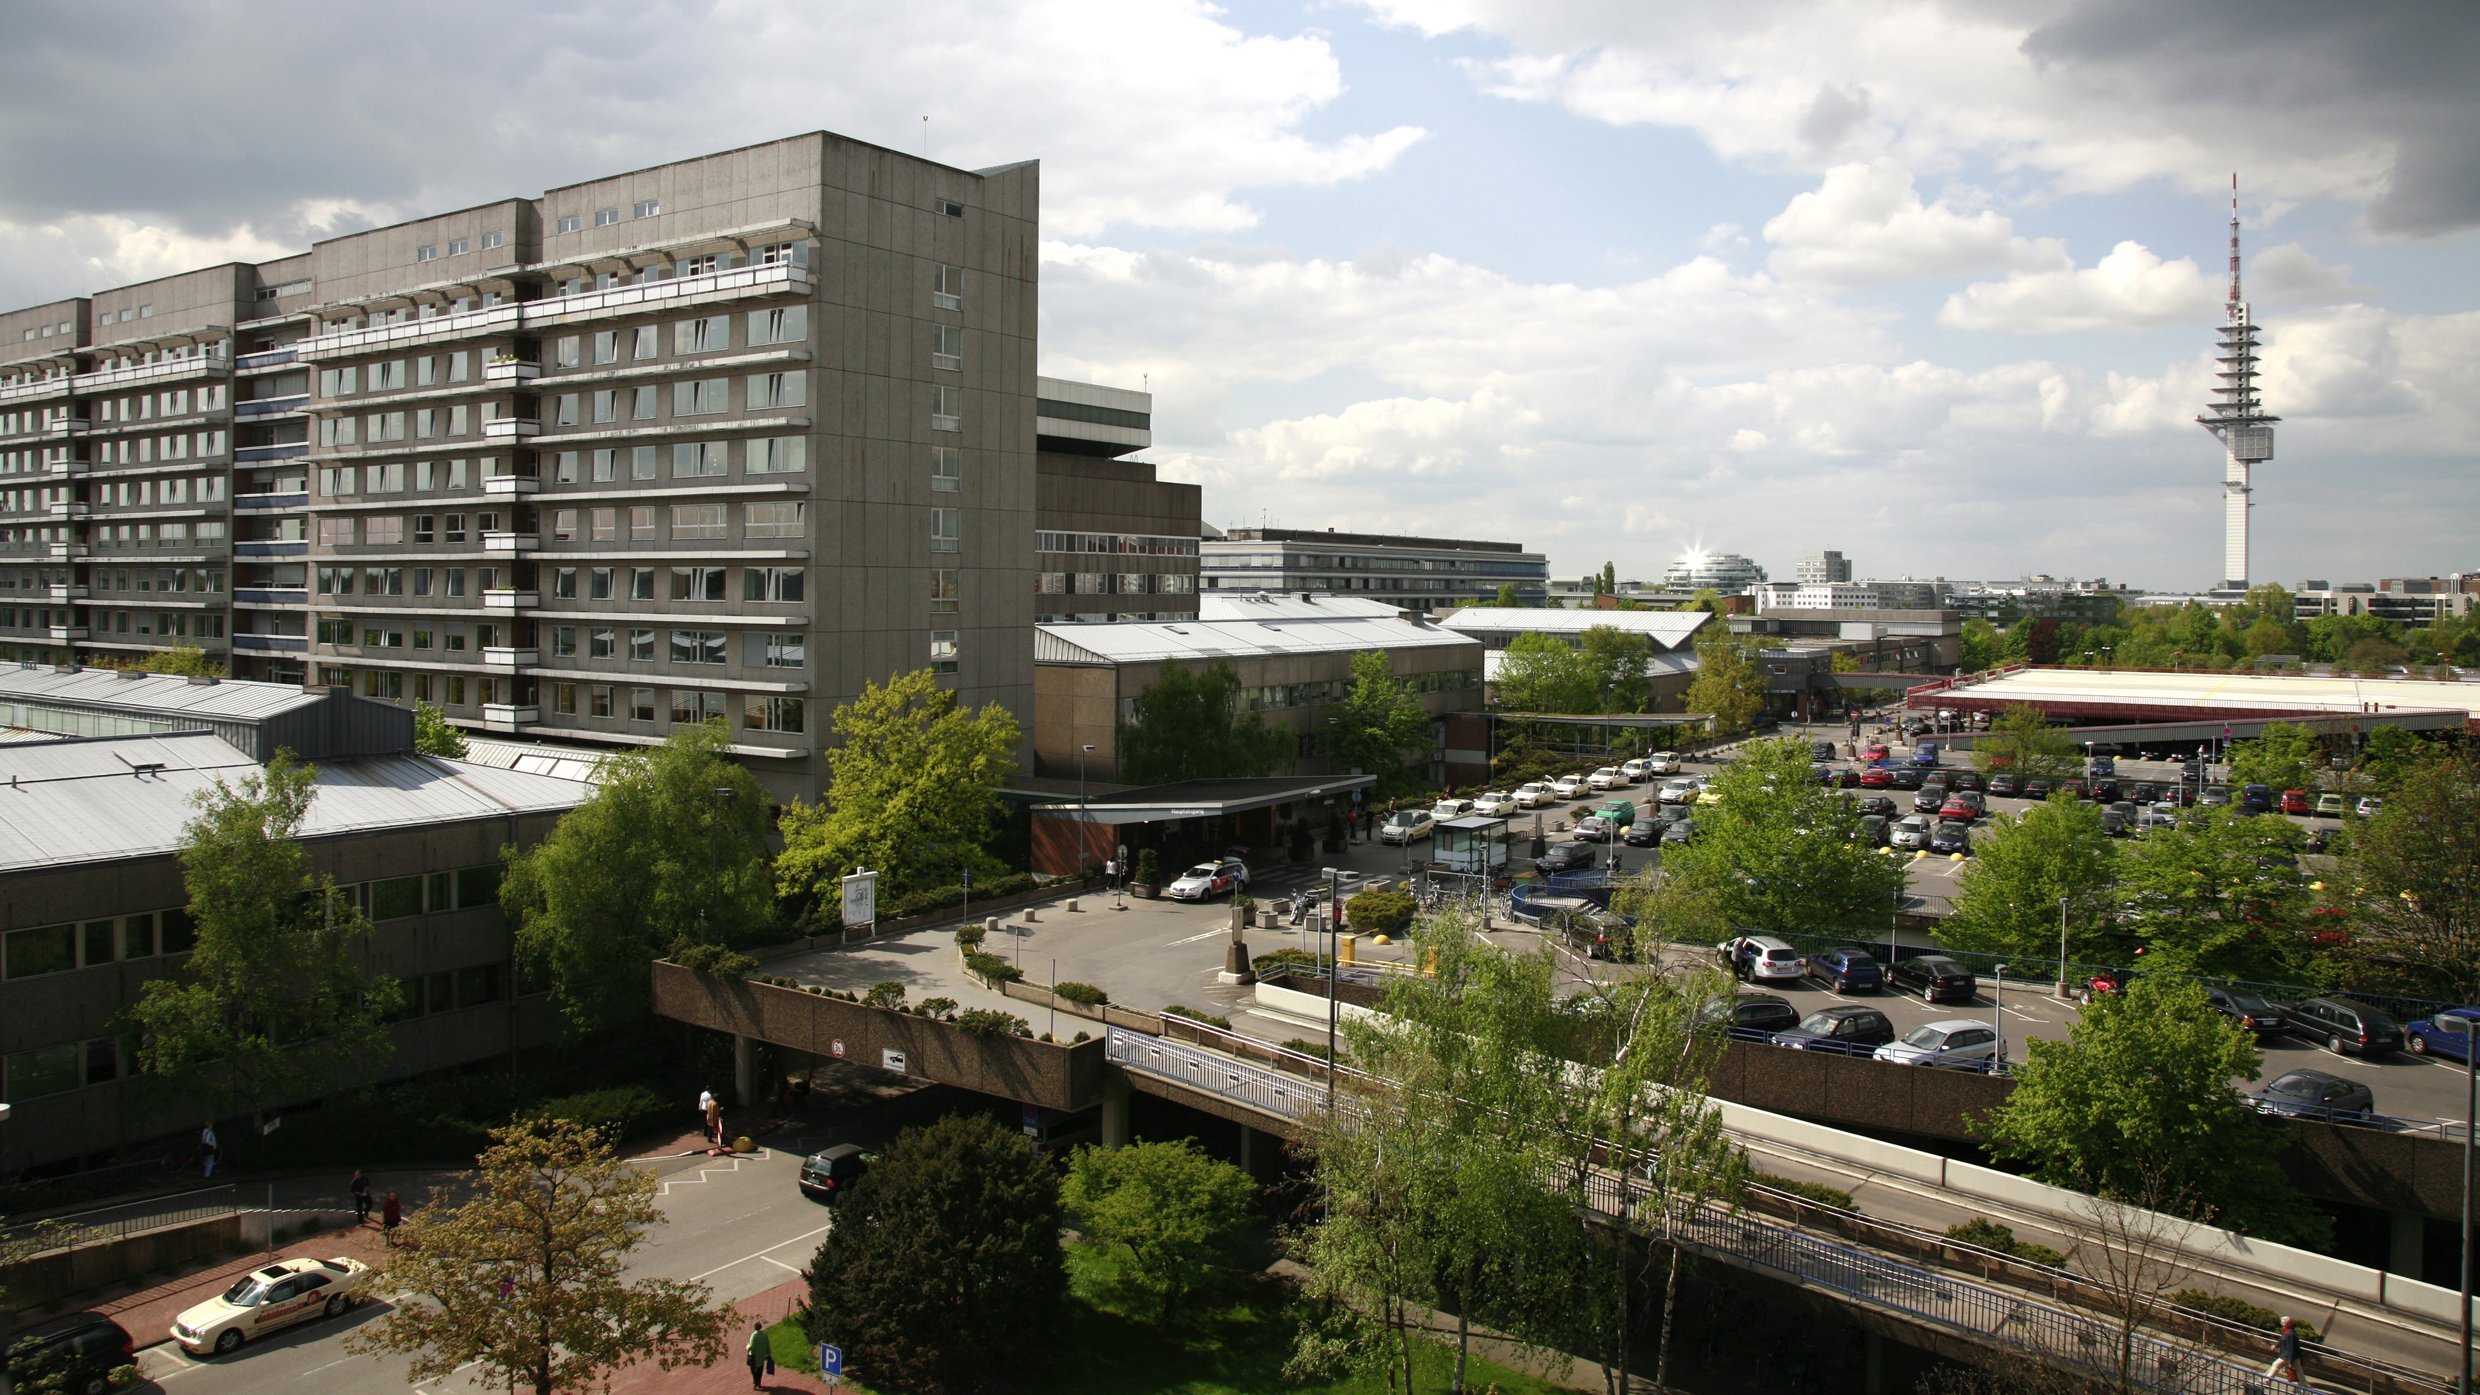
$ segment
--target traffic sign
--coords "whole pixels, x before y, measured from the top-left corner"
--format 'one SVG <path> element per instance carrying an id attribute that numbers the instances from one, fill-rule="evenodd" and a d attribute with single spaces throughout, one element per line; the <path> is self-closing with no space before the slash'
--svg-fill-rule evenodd
<path id="1" fill-rule="evenodd" d="M 838 1346 L 822 1343 L 817 1348 L 818 1362 L 821 1372 L 830 1377 L 837 1377 L 842 1374 L 843 1364 L 843 1354 Z"/>
<path id="2" fill-rule="evenodd" d="M 846 1055 L 844 1042 L 840 1039 L 833 1039 L 831 1043 L 832 1054 L 836 1059 L 841 1059 Z"/>

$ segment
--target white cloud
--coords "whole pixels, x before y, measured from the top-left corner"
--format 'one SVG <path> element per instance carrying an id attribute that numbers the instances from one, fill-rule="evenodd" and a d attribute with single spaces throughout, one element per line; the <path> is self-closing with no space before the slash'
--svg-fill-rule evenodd
<path id="1" fill-rule="evenodd" d="M 2244 289 L 2261 320 L 2270 312 L 2324 307 L 2368 298 L 2370 289 L 2352 284 L 2349 266 L 2325 266 L 2298 243 L 2285 243 L 2248 256 L 2243 267 Z"/>
<path id="2" fill-rule="evenodd" d="M 1944 202 L 1923 204 L 1909 170 L 1883 159 L 1871 163 L 1840 165 L 1828 171 L 1818 189 L 1797 195 L 1763 230 L 1774 249 L 1768 264 L 1780 276 L 1850 285 L 1877 284 L 2002 267 L 2035 267 L 2065 260 L 2063 248 L 2051 241 L 2036 242 L 2017 236 L 2009 219 L 1987 209 L 1966 215 Z"/>
<path id="3" fill-rule="evenodd" d="M 2037 335 L 2102 330 L 2135 330 L 2182 322 L 2205 327 L 2217 322 L 2223 288 L 2188 259 L 2166 262 L 2137 242 L 2123 241 L 2092 268 L 2061 267 L 2011 275 L 2005 281 L 1975 283 L 1949 297 L 1939 312 L 1938 322 L 1949 327 L 2017 335 Z"/>

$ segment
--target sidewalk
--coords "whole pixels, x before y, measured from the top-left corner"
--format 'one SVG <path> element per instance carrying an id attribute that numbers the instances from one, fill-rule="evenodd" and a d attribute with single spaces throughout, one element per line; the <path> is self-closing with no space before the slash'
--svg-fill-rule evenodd
<path id="1" fill-rule="evenodd" d="M 703 1368 L 687 1367 L 667 1372 L 651 1363 L 632 1366 L 615 1373 L 609 1381 L 605 1395 L 725 1395 L 750 1389 L 744 1351 L 753 1324 L 771 1325 L 797 1310 L 807 1298 L 807 1281 L 793 1279 L 732 1305 L 734 1316 L 726 1330 L 726 1355 L 719 1361 Z M 830 1388 L 822 1379 L 781 1368 L 774 1375 L 765 1378 L 762 1389 L 774 1392 L 827 1392 Z"/>
<path id="2" fill-rule="evenodd" d="M 85 1299 L 18 1316 L 21 1326 L 63 1313 L 90 1311 L 110 1316 L 128 1330 L 139 1350 L 171 1342 L 170 1327 L 180 1312 L 224 1292 L 241 1274 L 283 1258 L 350 1256 L 383 1271 L 387 1254 L 375 1209 L 371 1221 L 361 1227 L 350 1223 L 286 1241 L 270 1252 L 260 1251 L 210 1263 L 185 1274 L 107 1297 L 89 1294 Z M 382 1282 L 374 1275 L 371 1292 Z"/>

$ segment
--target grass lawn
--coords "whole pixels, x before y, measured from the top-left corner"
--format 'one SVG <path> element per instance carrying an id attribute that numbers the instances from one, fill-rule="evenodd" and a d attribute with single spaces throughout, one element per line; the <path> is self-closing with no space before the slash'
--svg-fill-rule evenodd
<path id="1" fill-rule="evenodd" d="M 1258 1280 L 1211 1317 L 1199 1317 L 1188 1329 L 1174 1332 L 1116 1310 L 1105 1297 L 1111 1275 L 1110 1261 L 1080 1245 L 1066 1250 L 1072 1286 L 1054 1366 L 1047 1378 L 1024 1386 L 1029 1395 L 1384 1395 L 1384 1377 L 1294 1384 L 1280 1377 L 1296 1328 L 1288 1293 L 1276 1280 Z M 1494 1384 L 1502 1395 L 1552 1395 L 1564 1388 L 1475 1359 L 1467 1367 L 1468 1390 L 1487 1393 Z M 816 1374 L 814 1354 L 794 1317 L 769 1329 L 778 1367 Z M 1453 1348 L 1443 1343 L 1423 1343 L 1416 1361 L 1418 1391 L 1445 1392 L 1452 1372 Z M 1598 1382 L 1598 1372 L 1580 1363 L 1575 1371 L 1582 1382 Z M 868 1387 L 847 1381 L 846 1388 L 867 1393 Z M 846 1359 L 865 1366 L 866 1361 L 849 1352 Z"/>

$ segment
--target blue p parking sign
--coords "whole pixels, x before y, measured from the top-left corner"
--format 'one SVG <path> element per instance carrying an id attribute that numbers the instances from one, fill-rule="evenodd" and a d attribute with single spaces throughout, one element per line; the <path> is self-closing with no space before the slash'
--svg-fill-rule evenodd
<path id="1" fill-rule="evenodd" d="M 822 1373 L 831 1378 L 840 1377 L 843 1365 L 843 1354 L 838 1346 L 821 1343 L 817 1349 L 818 1364 Z"/>

